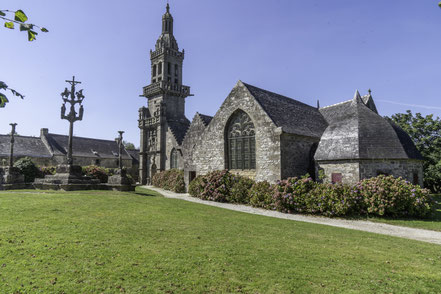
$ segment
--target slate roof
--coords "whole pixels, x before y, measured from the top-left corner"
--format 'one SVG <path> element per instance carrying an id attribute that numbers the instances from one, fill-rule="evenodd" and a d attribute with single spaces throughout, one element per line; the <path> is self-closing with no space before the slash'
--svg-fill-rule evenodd
<path id="1" fill-rule="evenodd" d="M 197 112 L 197 114 L 201 119 L 205 126 L 206 126 L 210 123 L 213 118 L 212 116 L 208 116 L 208 115 L 201 114 Z"/>
<path id="2" fill-rule="evenodd" d="M 408 135 L 401 129 L 397 126 L 395 126 L 365 105 L 357 91 L 354 99 L 327 107 L 321 108 L 320 110 L 329 125 L 323 134 L 314 157 L 317 160 L 336 160 L 359 159 L 422 159 Z"/>
<path id="3" fill-rule="evenodd" d="M 252 95 L 262 107 L 276 125 L 276 126 L 281 127 L 284 132 L 294 134 L 319 138 L 328 125 L 318 109 L 293 99 L 271 92 L 267 91 L 245 83 L 243 83 Z"/>
<path id="4" fill-rule="evenodd" d="M 73 156 L 85 157 L 102 158 L 118 158 L 118 145 L 116 141 L 79 137 L 73 136 Z M 63 155 L 67 154 L 68 144 L 68 135 L 62 135 L 50 133 L 46 135 L 47 140 L 51 147 L 53 151 L 54 155 Z M 129 159 L 131 158 L 127 153 L 123 152 L 122 157 L 124 159 Z"/>
<path id="5" fill-rule="evenodd" d="M 139 162 L 139 154 L 140 150 L 138 149 L 133 149 L 129 150 L 126 150 L 127 153 L 137 162 Z"/>
<path id="6" fill-rule="evenodd" d="M 185 117 L 179 120 L 168 120 L 167 123 L 178 144 L 181 145 L 187 131 L 190 125 L 190 121 L 186 118 Z"/>
<path id="7" fill-rule="evenodd" d="M 52 156 L 48 149 L 39 137 L 23 136 L 15 135 L 14 152 L 14 156 L 21 157 L 28 156 L 38 158 L 51 158 Z M 0 157 L 9 157 L 10 149 L 10 135 L 0 135 Z"/>

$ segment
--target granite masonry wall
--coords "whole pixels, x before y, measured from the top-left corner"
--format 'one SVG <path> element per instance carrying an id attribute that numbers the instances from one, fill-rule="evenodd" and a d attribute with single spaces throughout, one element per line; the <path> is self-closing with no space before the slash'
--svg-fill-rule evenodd
<path id="1" fill-rule="evenodd" d="M 299 177 L 304 175 L 308 173 L 313 176 L 314 176 L 313 154 L 312 154 L 311 150 L 314 144 L 319 142 L 319 138 L 312 138 L 283 133 L 281 136 L 281 177 L 282 179 L 290 177 Z"/>
<path id="2" fill-rule="evenodd" d="M 266 180 L 273 182 L 281 178 L 281 162 L 280 141 L 281 129 L 277 127 L 254 98 L 250 94 L 243 84 L 239 82 L 233 89 L 216 114 L 201 135 L 201 142 L 204 144 L 196 144 L 192 152 L 193 167 L 197 175 L 205 174 L 211 171 L 218 170 L 222 170 L 228 168 L 225 160 L 226 154 L 225 149 L 225 131 L 228 120 L 233 115 L 236 110 L 241 109 L 249 115 L 254 124 L 256 135 L 256 161 L 255 180 L 259 181 Z M 244 172 L 249 173 L 249 171 Z"/>
<path id="3" fill-rule="evenodd" d="M 317 170 L 316 177 L 318 180 L 318 171 L 323 170 L 325 178 L 324 177 L 323 182 L 331 183 L 332 179 L 332 173 L 340 173 L 342 177 L 342 183 L 346 184 L 350 184 L 357 183 L 360 179 L 360 166 L 358 161 L 350 161 L 326 162 L 319 162 L 317 166 Z"/>
<path id="4" fill-rule="evenodd" d="M 423 170 L 422 161 L 416 160 L 373 160 L 369 161 L 360 161 L 360 174 L 361 178 L 367 178 L 374 177 L 380 174 L 392 175 L 396 177 L 401 177 L 412 183 L 418 184 L 423 187 Z"/>

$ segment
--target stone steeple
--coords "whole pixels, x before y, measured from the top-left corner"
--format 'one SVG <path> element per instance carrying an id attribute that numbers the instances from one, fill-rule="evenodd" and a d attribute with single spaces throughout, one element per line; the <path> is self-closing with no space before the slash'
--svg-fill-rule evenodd
<path id="1" fill-rule="evenodd" d="M 174 20 L 170 12 L 170 7 L 167 3 L 166 11 L 162 17 L 162 29 L 161 34 L 156 42 L 154 51 L 150 49 L 151 71 L 151 78 L 150 84 L 144 87 L 142 96 L 148 99 L 148 107 L 142 107 L 139 111 L 139 127 L 141 132 L 140 153 L 140 179 L 142 183 L 149 182 L 155 172 L 170 168 L 170 149 L 178 150 L 189 124 L 188 120 L 185 116 L 185 97 L 192 96 L 190 93 L 190 87 L 182 84 L 182 72 L 184 56 L 184 50 L 180 51 L 176 40 L 173 33 Z"/>

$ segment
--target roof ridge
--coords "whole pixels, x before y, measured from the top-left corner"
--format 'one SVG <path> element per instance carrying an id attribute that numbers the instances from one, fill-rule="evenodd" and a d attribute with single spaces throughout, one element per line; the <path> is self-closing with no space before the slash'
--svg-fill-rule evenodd
<path id="1" fill-rule="evenodd" d="M 250 86 L 262 91 L 276 95 L 280 97 L 288 100 L 289 101 L 293 101 L 295 102 L 311 108 L 313 109 L 317 109 L 317 107 L 315 107 L 300 101 L 290 97 L 274 92 L 261 88 L 258 87 L 244 82 L 242 82 L 246 87 Z"/>
<path id="2" fill-rule="evenodd" d="M 85 137 L 75 136 L 75 135 L 72 137 L 76 138 L 92 140 L 97 141 L 116 142 L 113 140 L 105 139 L 93 138 Z M 49 136 L 56 136 L 69 137 L 68 135 L 56 134 L 52 133 L 48 133 Z"/>
<path id="3" fill-rule="evenodd" d="M 352 100 L 351 98 L 350 100 L 348 100 L 336 103 L 331 105 L 326 106 L 319 108 L 322 109 L 327 108 L 339 105 L 349 102 L 353 101 Z"/>

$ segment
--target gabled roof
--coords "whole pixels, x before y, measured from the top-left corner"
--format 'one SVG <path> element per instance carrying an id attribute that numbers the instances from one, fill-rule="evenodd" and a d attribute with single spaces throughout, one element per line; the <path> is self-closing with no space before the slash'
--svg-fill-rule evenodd
<path id="1" fill-rule="evenodd" d="M 323 117 L 317 108 L 308 105 L 293 99 L 271 92 L 267 91 L 245 83 L 243 84 L 257 101 L 261 105 L 263 109 L 277 126 L 282 128 L 283 132 L 300 135 L 319 138 L 325 129 L 327 124 Z"/>
<path id="2" fill-rule="evenodd" d="M 208 115 L 201 114 L 197 112 L 196 114 L 198 115 L 206 127 L 209 124 L 213 118 L 212 116 L 208 116 Z"/>
<path id="3" fill-rule="evenodd" d="M 186 118 L 185 117 L 179 120 L 167 120 L 167 123 L 178 144 L 181 145 L 187 131 L 190 125 L 190 121 Z"/>
<path id="4" fill-rule="evenodd" d="M 329 125 L 323 134 L 314 157 L 317 160 L 336 160 L 359 159 L 422 159 L 408 135 L 402 130 L 395 126 L 366 106 L 357 90 L 354 99 L 344 102 L 319 109 Z"/>
<path id="5" fill-rule="evenodd" d="M 105 158 L 117 158 L 119 149 L 116 141 L 79 137 L 73 136 L 73 155 L 82 157 Z M 47 140 L 51 147 L 55 155 L 63 155 L 67 154 L 68 146 L 68 135 L 63 135 L 48 133 L 46 136 Z M 123 152 L 122 156 L 124 160 L 125 159 L 130 159 L 130 156 L 125 152 Z"/>
<path id="6" fill-rule="evenodd" d="M 40 138 L 40 137 L 23 136 L 15 135 L 14 152 L 14 156 L 21 157 L 27 156 L 39 158 L 51 158 L 52 156 Z M 8 157 L 10 153 L 10 135 L 0 135 L 0 157 Z"/>

